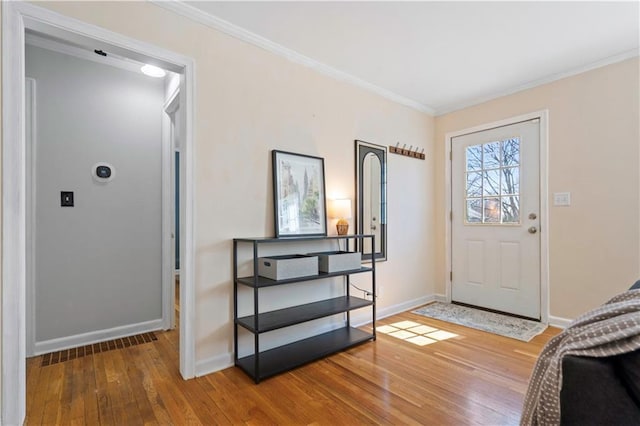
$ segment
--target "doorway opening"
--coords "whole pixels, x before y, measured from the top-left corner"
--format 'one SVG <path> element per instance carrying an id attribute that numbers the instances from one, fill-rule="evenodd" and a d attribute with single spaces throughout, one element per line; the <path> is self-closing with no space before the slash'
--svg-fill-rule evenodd
<path id="1" fill-rule="evenodd" d="M 193 114 L 194 68 L 192 59 L 55 13 L 28 3 L 15 2 L 3 5 L 2 27 L 3 45 L 3 112 L 2 181 L 3 185 L 2 226 L 3 253 L 2 262 L 2 292 L 3 296 L 2 323 L 2 423 L 21 424 L 25 418 L 26 395 L 26 293 L 28 273 L 27 230 L 28 212 L 26 179 L 30 172 L 25 153 L 27 149 L 27 125 L 25 90 L 27 85 L 24 73 L 26 36 L 29 31 L 76 46 L 90 46 L 92 50 L 110 52 L 115 56 L 152 64 L 177 74 L 179 78 L 180 119 L 182 124 L 178 128 L 181 144 L 180 168 L 179 239 L 181 258 L 180 279 L 179 364 L 181 375 L 186 379 L 195 377 L 194 300 L 194 260 L 193 209 L 194 201 L 192 120 Z M 173 241 L 170 236 L 173 225 L 173 199 L 165 200 L 164 210 L 169 207 L 170 217 L 163 221 L 163 240 L 167 239 L 162 248 L 163 264 L 168 265 L 170 280 L 173 284 Z M 171 170 L 174 158 L 172 150 L 164 150 L 163 164 Z M 171 193 L 171 175 L 164 186 Z"/>
<path id="2" fill-rule="evenodd" d="M 73 348 L 146 332 L 173 328 L 173 274 L 169 252 L 163 258 L 163 248 L 172 249 L 174 184 L 171 155 L 180 133 L 174 132 L 168 140 L 161 125 L 166 112 L 161 109 L 166 100 L 166 88 L 174 86 L 173 101 L 176 105 L 180 76 L 167 70 L 161 78 L 145 75 L 143 63 L 66 43 L 27 30 L 25 57 L 25 70 L 28 84 L 27 127 L 31 130 L 27 135 L 27 228 L 29 253 L 27 257 L 27 355 L 32 356 Z M 76 201 L 58 204 L 57 195 L 59 190 L 66 190 Z"/>

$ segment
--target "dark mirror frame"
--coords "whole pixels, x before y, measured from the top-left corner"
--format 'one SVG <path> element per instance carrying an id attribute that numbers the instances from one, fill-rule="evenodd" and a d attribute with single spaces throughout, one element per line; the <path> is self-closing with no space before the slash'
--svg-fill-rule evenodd
<path id="1" fill-rule="evenodd" d="M 371 229 L 365 229 L 363 219 L 364 217 L 363 166 L 365 159 L 368 154 L 373 154 L 379 159 L 381 167 L 380 192 L 380 216 L 378 225 L 380 233 L 376 235 L 376 245 L 380 244 L 380 250 L 373 253 L 376 261 L 387 260 L 387 148 L 382 146 L 359 140 L 355 140 L 355 148 L 356 192 L 356 216 L 355 221 L 357 234 L 372 234 Z M 362 259 L 371 261 L 372 252 L 365 252 L 365 248 L 361 243 L 357 248 L 362 254 Z"/>

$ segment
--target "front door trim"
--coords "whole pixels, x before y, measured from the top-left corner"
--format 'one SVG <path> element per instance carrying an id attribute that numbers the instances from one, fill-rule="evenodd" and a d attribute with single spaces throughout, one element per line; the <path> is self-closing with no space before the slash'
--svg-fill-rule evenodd
<path id="1" fill-rule="evenodd" d="M 540 302 L 541 322 L 548 323 L 549 317 L 549 261 L 548 256 L 549 238 L 548 181 L 548 110 L 542 110 L 468 128 L 446 134 L 444 155 L 445 207 L 444 215 L 445 221 L 445 267 L 443 279 L 446 291 L 445 298 L 449 304 L 452 300 L 452 282 L 451 278 L 452 264 L 452 224 L 451 220 L 452 208 L 452 167 L 451 154 L 453 138 L 535 119 L 540 119 L 540 151 L 539 155 L 540 173 L 540 231 Z"/>

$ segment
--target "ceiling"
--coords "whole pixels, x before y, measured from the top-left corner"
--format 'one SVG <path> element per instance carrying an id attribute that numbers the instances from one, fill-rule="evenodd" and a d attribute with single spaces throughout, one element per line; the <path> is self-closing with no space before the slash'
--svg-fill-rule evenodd
<path id="1" fill-rule="evenodd" d="M 638 55 L 640 35 L 640 2 L 456 2 L 267 2 L 183 2 L 183 6 L 206 15 L 227 27 L 227 32 L 275 51 L 294 53 L 298 60 L 321 69 L 334 71 L 373 90 L 401 99 L 404 103 L 434 114 L 440 114 L 610 63 Z"/>

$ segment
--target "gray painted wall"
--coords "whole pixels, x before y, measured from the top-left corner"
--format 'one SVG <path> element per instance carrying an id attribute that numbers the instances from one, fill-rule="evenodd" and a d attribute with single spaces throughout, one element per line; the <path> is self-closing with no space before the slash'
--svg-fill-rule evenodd
<path id="1" fill-rule="evenodd" d="M 65 337 L 160 319 L 162 315 L 161 259 L 161 120 L 164 97 L 163 80 L 34 47 L 29 45 L 26 50 L 26 75 L 36 79 L 36 178 L 35 328 L 36 342 Z M 115 177 L 110 183 L 98 183 L 92 179 L 91 166 L 99 162 L 111 163 L 115 170 Z M 60 191 L 75 191 L 75 207 L 60 207 Z"/>

